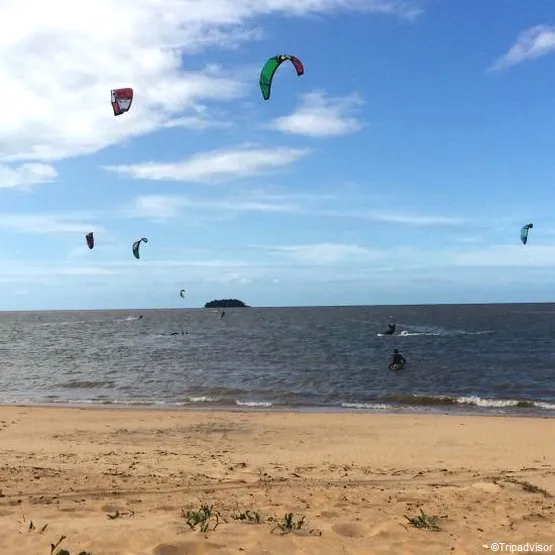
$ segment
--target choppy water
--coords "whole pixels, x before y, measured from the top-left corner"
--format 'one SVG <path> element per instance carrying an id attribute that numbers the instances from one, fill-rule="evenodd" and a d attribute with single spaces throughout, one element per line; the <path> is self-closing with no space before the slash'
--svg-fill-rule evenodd
<path id="1" fill-rule="evenodd" d="M 153 406 L 315 408 L 319 409 L 482 411 L 555 415 L 555 304 L 495 305 L 228 309 L 223 319 L 212 309 L 143 311 L 141 320 L 137 311 L 104 311 L 0 313 L 0 403 L 79 403 Z M 399 348 L 409 362 L 402 372 L 389 372 L 387 367 L 393 347 Z M 392 317 L 397 322 L 397 334 L 389 337 L 378 336 Z"/>

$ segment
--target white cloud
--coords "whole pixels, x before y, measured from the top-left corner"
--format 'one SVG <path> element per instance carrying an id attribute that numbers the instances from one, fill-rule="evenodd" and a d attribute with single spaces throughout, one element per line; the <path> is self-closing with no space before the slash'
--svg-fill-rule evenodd
<path id="1" fill-rule="evenodd" d="M 76 276 L 80 275 L 87 276 L 96 276 L 113 275 L 117 272 L 100 266 L 84 266 L 82 267 L 78 267 L 60 268 L 55 271 L 62 275 L 72 275 Z"/>
<path id="2" fill-rule="evenodd" d="M 39 263 L 1 259 L 0 270 L 0 282 L 21 283 L 31 281 L 44 285 L 69 286 L 78 278 L 98 278 L 100 283 L 108 283 L 113 286 L 123 287 L 122 294 L 128 286 L 129 278 L 148 284 L 156 290 L 156 282 L 175 283 L 175 276 L 186 274 L 185 282 L 193 283 L 206 282 L 212 278 L 217 282 L 231 284 L 245 284 L 251 279 L 249 273 L 253 267 L 256 275 L 256 266 L 249 262 L 237 260 L 185 260 L 177 261 L 169 260 L 149 261 L 142 258 L 140 262 L 140 272 L 134 274 L 133 269 L 137 269 L 137 261 L 106 261 L 96 264 L 77 264 L 73 261 L 61 261 Z M 106 277 L 110 277 L 109 281 L 105 280 Z"/>
<path id="3" fill-rule="evenodd" d="M 404 273 L 414 276 L 419 274 L 440 271 L 460 271 L 463 266 L 470 271 L 487 267 L 526 268 L 546 268 L 555 266 L 555 246 L 541 245 L 491 245 L 483 247 L 449 248 L 426 249 L 409 246 L 397 246 L 389 248 L 371 248 L 354 244 L 323 243 L 313 244 L 279 246 L 259 245 L 250 245 L 249 248 L 280 256 L 275 266 L 281 266 L 289 259 L 293 259 L 303 267 L 341 264 L 346 261 L 356 271 L 369 272 L 390 272 L 398 270 L 401 263 Z M 381 267 L 375 267 L 375 261 L 380 261 Z M 261 264 L 271 267 L 266 261 Z"/>
<path id="4" fill-rule="evenodd" d="M 127 138 L 152 131 L 179 117 L 184 124 L 194 108 L 206 102 L 238 98 L 248 90 L 243 80 L 218 67 L 184 71 L 181 57 L 210 47 L 229 48 L 260 37 L 262 31 L 250 24 L 258 15 L 302 15 L 341 10 L 355 10 L 396 15 L 409 18 L 417 15 L 418 10 L 412 3 L 392 0 L 201 0 L 99 0 L 77 4 L 64 0 L 3 0 L 0 21 L 0 121 L 0 151 L 4 160 L 53 160 L 93 152 L 111 145 L 119 144 Z M 117 117 L 113 116 L 110 104 L 110 89 L 127 86 L 135 88 L 135 97 L 130 112 Z M 237 56 L 237 68 L 242 66 L 242 56 Z"/>
<path id="5" fill-rule="evenodd" d="M 91 231 L 96 232 L 104 231 L 102 227 L 84 221 L 88 217 L 82 217 L 78 214 L 73 215 L 39 214 L 10 213 L 4 214 L 0 214 L 0 229 L 22 233 L 39 234 L 63 234 L 86 233 Z"/>
<path id="6" fill-rule="evenodd" d="M 171 128 L 182 127 L 197 131 L 219 128 L 229 128 L 234 125 L 227 115 L 223 113 L 219 113 L 209 110 L 207 106 L 199 104 L 193 107 L 194 113 L 188 116 L 176 117 L 168 121 L 164 125 L 165 128 Z"/>
<path id="7" fill-rule="evenodd" d="M 290 165 L 309 153 L 308 149 L 298 149 L 283 147 L 277 147 L 272 149 L 252 148 L 239 148 L 228 150 L 215 150 L 198 154 L 180 162 L 174 163 L 159 163 L 151 162 L 132 165 L 104 166 L 104 169 L 136 179 L 149 180 L 159 180 L 193 182 L 207 182 L 218 178 L 223 179 L 229 179 L 252 176 L 264 172 Z"/>
<path id="8" fill-rule="evenodd" d="M 451 252 L 446 262 L 456 265 L 481 267 L 483 266 L 506 267 L 526 267 L 528 268 L 555 267 L 555 246 L 547 245 L 491 245 L 483 248 L 458 252 Z"/>
<path id="9" fill-rule="evenodd" d="M 237 198 L 204 200 L 178 195 L 144 195 L 135 198 L 128 209 L 124 211 L 128 216 L 159 220 L 163 220 L 178 217 L 186 209 L 205 210 L 221 212 L 225 211 L 232 212 L 263 212 L 274 213 L 297 212 L 299 208 L 297 204 L 245 198 Z"/>
<path id="10" fill-rule="evenodd" d="M 313 92 L 303 96 L 298 108 L 293 114 L 277 118 L 269 124 L 269 128 L 286 133 L 302 135 L 319 138 L 343 135 L 359 131 L 362 127 L 361 123 L 356 119 L 355 114 L 362 102 L 359 96 L 355 94 L 343 97 L 326 97 L 325 93 Z"/>
<path id="11" fill-rule="evenodd" d="M 373 259 L 380 256 L 379 251 L 374 251 L 370 249 L 356 245 L 329 243 L 322 243 L 320 244 L 312 244 L 281 246 L 267 247 L 268 252 L 284 253 L 303 264 L 326 265 L 348 260 L 352 261 Z"/>
<path id="12" fill-rule="evenodd" d="M 0 165 L 0 188 L 27 188 L 32 185 L 42 183 L 52 182 L 58 177 L 58 173 L 52 166 L 39 163 L 26 163 L 16 167 L 12 167 L 4 165 Z"/>
<path id="13" fill-rule="evenodd" d="M 341 198 L 336 195 L 328 195 L 293 193 L 284 194 L 261 189 L 256 189 L 232 196 L 213 198 L 178 195 L 142 195 L 137 197 L 127 206 L 123 210 L 124 215 L 135 218 L 144 218 L 156 221 L 161 221 L 181 216 L 187 210 L 193 219 L 209 212 L 216 213 L 221 217 L 246 212 L 262 212 L 278 214 L 292 214 L 320 218 L 329 218 L 358 219 L 373 222 L 380 222 L 420 227 L 455 226 L 463 224 L 465 220 L 453 217 L 417 213 L 387 211 L 355 210 L 348 208 L 343 210 L 328 208 L 329 202 L 336 202 Z M 359 199 L 351 199 L 351 205 L 356 205 Z"/>
<path id="14" fill-rule="evenodd" d="M 198 131 L 216 128 L 224 128 L 231 127 L 231 122 L 218 120 L 217 119 L 204 116 L 196 116 L 189 116 L 176 118 L 171 120 L 164 124 L 164 128 L 171 128 L 182 127 Z"/>
<path id="15" fill-rule="evenodd" d="M 31 278 L 38 277 L 43 279 L 47 277 L 50 278 L 54 276 L 112 276 L 117 274 L 118 272 L 103 266 L 85 266 L 65 265 L 60 263 L 52 264 L 38 264 L 19 262 L 2 261 L 0 269 L 0 281 L 7 281 L 16 280 L 19 278 Z"/>
<path id="16" fill-rule="evenodd" d="M 298 212 L 299 210 L 295 204 L 289 203 L 272 203 L 263 201 L 234 199 L 232 199 L 225 201 L 218 201 L 213 205 L 216 210 L 225 210 L 233 212 L 255 212 L 278 213 L 285 213 Z M 205 204 L 202 206 L 206 207 L 208 205 Z"/>
<path id="17" fill-rule="evenodd" d="M 355 212 L 353 215 L 372 220 L 390 223 L 394 223 L 417 226 L 456 225 L 463 223 L 463 220 L 456 218 L 440 216 L 435 216 L 420 214 L 413 214 L 394 211 L 370 211 L 366 212 Z"/>
<path id="18" fill-rule="evenodd" d="M 305 213 L 314 216 L 335 218 L 358 219 L 373 222 L 380 222 L 424 227 L 441 226 L 456 226 L 464 223 L 465 220 L 453 217 L 424 214 L 385 210 L 371 210 L 344 208 L 346 209 L 306 208 Z M 362 204 L 365 200 L 352 199 L 350 205 Z"/>
<path id="19" fill-rule="evenodd" d="M 469 235 L 467 236 L 453 237 L 452 240 L 457 242 L 460 243 L 474 244 L 479 243 L 483 243 L 485 238 L 482 236 L 475 236 Z"/>
<path id="20" fill-rule="evenodd" d="M 169 268 L 219 268 L 235 268 L 250 267 L 254 264 L 250 261 L 213 259 L 209 260 L 200 260 L 196 259 L 192 260 L 148 260 L 146 253 L 141 259 L 141 268 L 160 269 L 164 271 Z M 136 260 L 122 262 L 105 262 L 104 265 L 111 267 L 136 267 Z"/>
<path id="21" fill-rule="evenodd" d="M 253 279 L 244 275 L 244 274 L 237 272 L 231 272 L 227 274 L 220 274 L 217 276 L 211 276 L 206 278 L 205 282 L 209 283 L 232 284 L 238 284 L 243 285 L 248 284 L 253 282 Z"/>
<path id="22" fill-rule="evenodd" d="M 127 214 L 133 217 L 139 217 L 161 219 L 173 218 L 179 215 L 182 204 L 182 200 L 180 196 L 164 195 L 146 195 L 135 198 L 130 208 L 126 210 Z"/>
<path id="23" fill-rule="evenodd" d="M 208 251 L 189 258 L 149 260 L 149 256 L 155 256 L 155 249 L 142 257 L 140 263 L 130 257 L 92 264 L 58 261 L 49 263 L 17 262 L 3 259 L 0 265 L 0 281 L 14 283 L 20 287 L 39 278 L 42 285 L 57 287 L 70 287 L 75 279 L 85 279 L 90 283 L 114 289 L 124 288 L 131 275 L 145 287 L 158 291 L 167 289 L 173 296 L 182 285 L 192 294 L 205 284 L 218 284 L 229 287 L 252 283 L 253 291 L 264 284 L 269 287 L 277 283 L 286 284 L 287 292 L 294 291 L 294 287 L 311 291 L 320 284 L 340 284 L 342 288 L 372 282 L 373 286 L 389 291 L 401 288 L 413 291 L 423 288 L 446 291 L 456 286 L 479 287 L 498 292 L 500 287 L 513 287 L 521 283 L 548 283 L 555 263 L 555 246 L 492 245 L 486 248 L 421 249 L 406 247 L 371 249 L 357 244 L 324 243 L 277 246 L 258 246 L 264 256 L 247 259 L 211 259 Z M 512 270 L 499 272 L 503 268 Z"/>
<path id="24" fill-rule="evenodd" d="M 493 71 L 504 69 L 524 61 L 542 57 L 555 51 L 555 26 L 539 25 L 521 32 L 515 44 L 510 48 L 508 52 L 497 60 L 490 69 Z"/>

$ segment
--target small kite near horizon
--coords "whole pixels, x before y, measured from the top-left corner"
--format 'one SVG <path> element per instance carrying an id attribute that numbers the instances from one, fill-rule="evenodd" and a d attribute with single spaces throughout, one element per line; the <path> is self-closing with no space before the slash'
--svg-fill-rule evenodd
<path id="1" fill-rule="evenodd" d="M 523 244 L 526 245 L 527 243 L 529 230 L 533 228 L 533 223 L 528 223 L 530 224 L 525 225 L 521 228 L 520 237 Z"/>
<path id="2" fill-rule="evenodd" d="M 89 248 L 89 249 L 93 249 L 94 245 L 94 237 L 93 232 L 90 232 L 86 234 L 86 241 Z"/>
<path id="3" fill-rule="evenodd" d="M 134 254 L 135 258 L 139 259 L 140 257 L 139 249 L 141 242 L 148 243 L 148 239 L 144 237 L 134 242 L 132 246 L 133 256 Z"/>

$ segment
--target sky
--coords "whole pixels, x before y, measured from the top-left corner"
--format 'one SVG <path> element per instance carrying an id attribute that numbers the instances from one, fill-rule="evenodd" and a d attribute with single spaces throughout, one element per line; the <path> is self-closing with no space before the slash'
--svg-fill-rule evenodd
<path id="1" fill-rule="evenodd" d="M 213 298 L 238 298 L 253 306 L 346 305 L 554 301 L 555 288 L 555 3 L 541 0 L 117 0 L 76 3 L 68 0 L 3 0 L 0 27 L 0 310 L 27 310 L 200 307 Z M 306 69 L 300 78 L 288 61 L 275 72 L 270 100 L 262 99 L 258 78 L 266 59 L 277 54 L 297 55 Z M 115 118 L 110 102 L 111 89 L 133 87 L 132 109 Z M 520 243 L 520 227 L 534 222 L 527 245 Z M 145 236 L 139 261 L 132 256 L 131 243 Z M 86 247 L 85 233 L 95 234 L 95 249 Z"/>

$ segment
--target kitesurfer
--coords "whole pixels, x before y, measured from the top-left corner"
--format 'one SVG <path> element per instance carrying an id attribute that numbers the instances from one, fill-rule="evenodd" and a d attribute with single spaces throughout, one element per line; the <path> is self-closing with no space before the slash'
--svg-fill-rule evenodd
<path id="1" fill-rule="evenodd" d="M 388 326 L 389 329 L 383 332 L 385 333 L 382 334 L 387 335 L 393 335 L 395 332 L 396 328 L 396 324 L 394 323 L 389 323 Z"/>
<path id="2" fill-rule="evenodd" d="M 220 319 L 222 319 L 225 315 L 225 311 L 223 308 L 220 313 Z"/>
<path id="3" fill-rule="evenodd" d="M 398 349 L 394 349 L 391 363 L 389 365 L 389 370 L 396 369 L 402 369 L 406 363 L 406 359 L 399 353 Z"/>
<path id="4" fill-rule="evenodd" d="M 188 335 L 189 332 L 184 332 L 183 326 L 181 324 L 180 327 L 181 332 L 173 332 L 169 335 L 175 336 L 176 335 L 185 335 L 185 333 L 187 333 Z"/>

